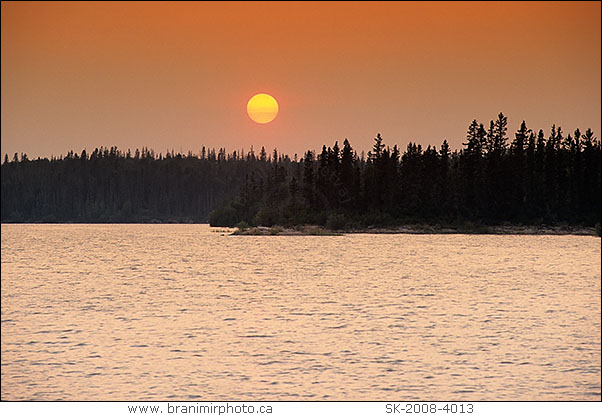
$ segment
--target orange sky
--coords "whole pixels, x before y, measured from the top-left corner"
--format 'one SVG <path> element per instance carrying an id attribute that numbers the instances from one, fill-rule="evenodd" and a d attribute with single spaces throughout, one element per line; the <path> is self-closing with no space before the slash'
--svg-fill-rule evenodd
<path id="1" fill-rule="evenodd" d="M 203 145 L 235 149 L 266 146 L 292 155 L 348 138 L 358 151 L 370 149 L 374 135 L 380 131 L 388 144 L 405 146 L 410 140 L 439 146 L 445 137 L 454 149 L 460 147 L 471 119 L 487 123 L 502 110 L 509 118 L 512 135 L 523 118 L 531 128 L 548 130 L 553 122 L 561 125 L 565 131 L 591 127 L 599 137 L 601 126 L 601 2 L 468 2 L 236 3 L 129 3 L 1 2 L 2 60 L 1 153 L 25 152 L 32 157 L 64 154 L 68 151 L 115 145 L 123 149 L 147 146 L 161 152 L 170 149 L 198 152 Z M 274 122 L 264 125 L 254 124 L 246 114 L 246 102 L 257 92 L 268 92 L 278 100 L 281 112 Z"/>

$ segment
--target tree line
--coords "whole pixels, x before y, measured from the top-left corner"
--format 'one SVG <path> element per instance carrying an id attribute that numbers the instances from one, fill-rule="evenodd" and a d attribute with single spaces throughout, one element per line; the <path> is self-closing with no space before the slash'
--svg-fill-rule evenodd
<path id="1" fill-rule="evenodd" d="M 30 160 L 24 155 L 6 156 L 2 167 L 2 222 L 209 222 L 216 226 L 231 226 L 242 222 L 252 225 L 282 225 L 317 224 L 336 229 L 394 225 L 408 223 L 449 224 L 477 223 L 488 224 L 575 224 L 591 226 L 601 221 L 601 144 L 590 129 L 567 134 L 554 125 L 546 136 L 543 130 L 533 131 L 523 121 L 512 139 L 507 132 L 507 118 L 501 113 L 486 126 L 475 119 L 470 123 L 462 149 L 452 151 L 445 139 L 439 148 L 409 142 L 405 150 L 387 146 L 380 134 L 376 135 L 371 151 L 358 155 L 347 139 L 322 148 L 320 153 L 308 150 L 300 159 L 279 154 L 276 149 L 268 155 L 263 147 L 259 153 L 204 149 L 198 155 L 169 152 L 163 155 L 147 149 L 123 153 L 115 147 L 96 149 L 90 154 L 69 152 L 66 157 Z"/>

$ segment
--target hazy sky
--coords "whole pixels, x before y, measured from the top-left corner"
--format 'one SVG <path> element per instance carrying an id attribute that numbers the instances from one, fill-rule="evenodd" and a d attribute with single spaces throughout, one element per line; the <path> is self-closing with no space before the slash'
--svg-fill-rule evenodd
<path id="1" fill-rule="evenodd" d="M 198 152 L 203 145 L 236 149 L 266 146 L 292 155 L 348 138 L 358 151 L 370 149 L 374 135 L 381 131 L 387 144 L 406 146 L 409 140 L 438 146 L 445 137 L 454 149 L 460 147 L 471 119 L 475 118 L 486 124 L 502 110 L 509 118 L 511 136 L 524 118 L 530 128 L 549 130 L 552 123 L 560 124 L 565 131 L 591 127 L 599 137 L 601 128 L 601 2 L 399 3 L 172 3 L 38 3 L 2 2 L 1 149 L 3 153 L 25 152 L 32 157 L 64 154 L 68 151 L 115 145 L 122 149 L 147 146 L 163 153 L 168 149 Z M 279 101 L 280 113 L 271 124 L 254 124 L 246 114 L 247 99 L 259 92 L 269 93 Z"/>

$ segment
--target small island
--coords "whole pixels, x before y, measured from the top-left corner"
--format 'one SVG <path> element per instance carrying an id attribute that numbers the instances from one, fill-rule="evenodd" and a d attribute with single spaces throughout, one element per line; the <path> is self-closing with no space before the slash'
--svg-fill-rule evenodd
<path id="1" fill-rule="evenodd" d="M 600 141 L 589 128 L 584 134 L 578 129 L 568 134 L 554 124 L 547 138 L 543 130 L 535 132 L 523 121 L 511 141 L 507 131 L 508 119 L 501 113 L 486 127 L 474 119 L 467 128 L 465 148 L 453 152 L 445 139 L 439 149 L 430 145 L 425 149 L 419 144 L 409 143 L 405 151 L 385 145 L 382 135 L 376 134 L 371 152 L 359 155 L 345 138 L 341 148 L 336 141 L 332 147 L 323 146 L 320 154 L 308 150 L 302 159 L 293 161 L 275 151 L 270 159 L 263 151 L 258 161 L 267 161 L 266 170 L 252 169 L 246 174 L 238 192 L 208 214 L 211 226 L 237 226 L 236 235 L 334 235 L 342 233 L 488 234 L 579 235 L 600 235 Z"/>

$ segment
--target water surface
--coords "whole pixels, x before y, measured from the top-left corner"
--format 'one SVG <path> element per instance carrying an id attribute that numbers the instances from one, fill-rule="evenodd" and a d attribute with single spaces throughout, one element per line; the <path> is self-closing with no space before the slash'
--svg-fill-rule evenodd
<path id="1" fill-rule="evenodd" d="M 2 310 L 1 399 L 6 400 L 556 400 L 600 400 L 601 332 L 600 238 L 583 236 L 433 235 L 387 235 L 228 237 L 204 225 L 2 225 Z"/>

